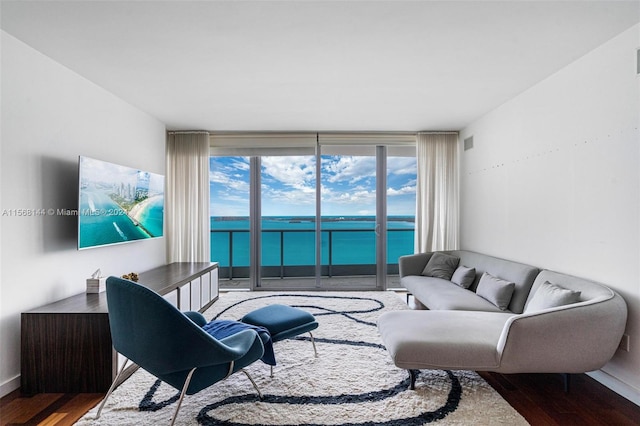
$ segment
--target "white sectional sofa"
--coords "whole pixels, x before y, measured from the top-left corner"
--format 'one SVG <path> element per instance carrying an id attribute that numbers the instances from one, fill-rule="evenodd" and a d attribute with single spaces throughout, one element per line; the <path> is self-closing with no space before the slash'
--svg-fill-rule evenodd
<path id="1" fill-rule="evenodd" d="M 435 262 L 437 268 L 429 270 L 428 265 L 435 253 L 411 255 L 400 258 L 401 281 L 425 309 L 388 312 L 379 317 L 378 326 L 382 339 L 396 366 L 409 370 L 414 386 L 415 376 L 413 370 L 428 369 L 490 371 L 506 373 L 565 373 L 581 373 L 599 369 L 610 360 L 618 346 L 626 325 L 627 307 L 622 297 L 608 287 L 592 281 L 468 251 L 447 251 L 435 256 L 439 258 L 448 255 L 444 262 Z M 458 258 L 452 278 L 446 280 L 446 262 L 453 258 Z M 474 277 L 461 284 L 459 269 Z M 445 278 L 428 276 L 435 271 L 435 275 L 445 273 Z M 508 291 L 506 287 L 512 287 L 511 297 L 506 301 Z"/>

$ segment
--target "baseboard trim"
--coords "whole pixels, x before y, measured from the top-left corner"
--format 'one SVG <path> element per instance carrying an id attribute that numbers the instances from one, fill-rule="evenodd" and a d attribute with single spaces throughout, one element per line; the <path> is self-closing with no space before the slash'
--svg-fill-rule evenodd
<path id="1" fill-rule="evenodd" d="M 611 375 L 601 370 L 585 373 L 592 378 L 640 407 L 640 390 L 633 387 L 623 382 Z"/>
<path id="2" fill-rule="evenodd" d="M 14 391 L 20 387 L 20 375 L 17 375 L 17 376 L 1 384 L 0 385 L 0 397 L 3 397 Z"/>

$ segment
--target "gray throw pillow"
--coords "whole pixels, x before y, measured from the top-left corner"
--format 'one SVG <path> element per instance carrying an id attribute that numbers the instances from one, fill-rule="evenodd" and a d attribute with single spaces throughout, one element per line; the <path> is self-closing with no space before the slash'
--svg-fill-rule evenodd
<path id="1" fill-rule="evenodd" d="M 568 289 L 552 283 L 545 281 L 534 293 L 526 307 L 526 312 L 537 311 L 550 308 L 576 303 L 580 301 L 581 292 Z"/>
<path id="2" fill-rule="evenodd" d="M 435 252 L 431 257 L 424 269 L 421 275 L 432 277 L 441 278 L 449 281 L 457 267 L 459 262 L 459 258 L 448 254 Z"/>
<path id="3" fill-rule="evenodd" d="M 464 266 L 459 266 L 453 274 L 451 278 L 451 282 L 461 287 L 466 289 L 470 287 L 473 282 L 475 278 L 476 272 L 475 268 L 471 268 Z"/>
<path id="4" fill-rule="evenodd" d="M 512 297 L 515 287 L 514 283 L 496 277 L 490 274 L 485 272 L 482 276 L 479 282 L 475 293 L 487 300 L 496 306 L 501 310 L 505 311 L 507 309 Z"/>

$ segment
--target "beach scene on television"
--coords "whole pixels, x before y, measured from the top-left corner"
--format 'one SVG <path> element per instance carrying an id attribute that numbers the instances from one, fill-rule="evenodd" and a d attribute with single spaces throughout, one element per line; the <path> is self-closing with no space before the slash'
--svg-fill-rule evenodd
<path id="1" fill-rule="evenodd" d="M 163 236 L 164 198 L 164 176 L 116 164 L 81 156 L 79 160 L 79 228 L 78 248 L 80 249 L 159 237 Z"/>

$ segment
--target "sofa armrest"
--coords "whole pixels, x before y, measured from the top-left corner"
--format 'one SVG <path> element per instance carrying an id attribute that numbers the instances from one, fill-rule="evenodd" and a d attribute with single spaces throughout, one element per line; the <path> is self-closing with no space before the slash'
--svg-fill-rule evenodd
<path id="1" fill-rule="evenodd" d="M 399 265 L 399 272 L 400 278 L 410 275 L 421 275 L 422 272 L 433 253 L 417 253 L 419 254 L 407 255 L 399 257 L 398 261 Z"/>
<path id="2" fill-rule="evenodd" d="M 611 359 L 617 348 L 625 328 L 627 315 L 626 303 L 619 295 L 615 294 L 609 298 L 604 298 L 527 314 L 516 315 L 507 320 L 497 347 L 500 358 L 500 366 L 497 371 L 505 373 L 582 373 L 599 369 Z"/>

